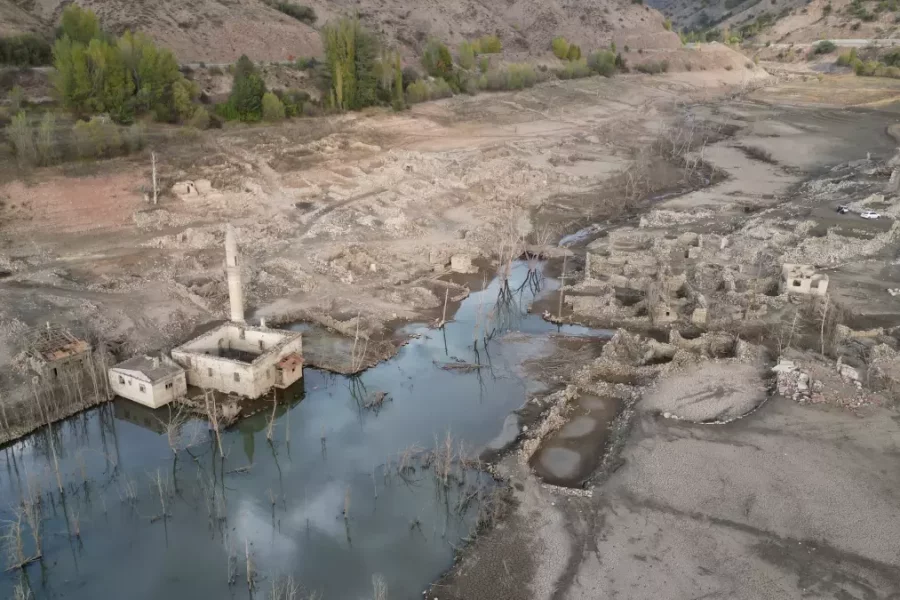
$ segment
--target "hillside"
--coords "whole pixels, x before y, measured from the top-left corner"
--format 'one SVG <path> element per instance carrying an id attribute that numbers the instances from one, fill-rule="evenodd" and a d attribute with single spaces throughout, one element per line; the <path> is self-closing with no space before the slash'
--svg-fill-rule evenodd
<path id="1" fill-rule="evenodd" d="M 79 4 L 95 10 L 105 28 L 116 33 L 129 29 L 146 32 L 163 45 L 174 50 L 181 62 L 232 62 L 243 53 L 256 60 L 274 61 L 322 54 L 317 29 L 334 16 L 357 12 L 363 21 L 408 55 L 416 55 L 432 35 L 454 45 L 464 39 L 491 33 L 500 35 L 506 51 L 540 54 L 548 52 L 551 39 L 560 34 L 587 50 L 607 45 L 613 40 L 621 47 L 628 45 L 634 48 L 675 48 L 679 46 L 677 35 L 662 28 L 664 17 L 655 9 L 625 0 L 511 0 L 503 3 L 484 0 L 422 0 L 412 3 L 402 0 L 303 0 L 319 17 L 312 27 L 286 15 L 261 0 L 81 0 Z M 62 0 L 0 0 L 0 21 L 10 33 L 16 31 L 51 31 L 66 2 Z"/>
<path id="2" fill-rule="evenodd" d="M 900 5 L 894 0 L 872 0 L 864 1 L 838 0 L 745 0 L 651 0 L 650 4 L 672 19 L 676 29 L 699 30 L 714 27 L 720 30 L 727 29 L 734 34 L 741 34 L 746 40 L 749 36 L 758 43 L 808 43 L 827 38 L 844 39 L 873 39 L 894 37 L 900 29 Z"/>

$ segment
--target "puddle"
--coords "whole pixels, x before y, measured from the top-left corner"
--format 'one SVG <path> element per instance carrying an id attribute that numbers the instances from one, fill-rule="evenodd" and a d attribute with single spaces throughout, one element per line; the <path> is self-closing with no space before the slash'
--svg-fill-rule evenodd
<path id="1" fill-rule="evenodd" d="M 521 364 L 551 352 L 559 331 L 569 336 L 609 336 L 607 332 L 572 326 L 560 328 L 525 312 L 534 298 L 557 287 L 554 280 L 541 278 L 535 287 L 524 263 L 516 265 L 511 276 L 512 301 L 495 310 L 499 283 L 468 296 L 444 331 L 411 324 L 401 332 L 414 337 L 396 356 L 353 379 L 307 368 L 300 383 L 281 394 L 268 441 L 271 407 L 244 420 L 222 435 L 223 460 L 203 421 L 187 420 L 182 426 L 169 410 L 150 411 L 123 400 L 104 405 L 52 426 L 65 493 L 57 491 L 47 429 L 2 449 L 7 464 L 0 471 L 0 521 L 16 521 L 15 510 L 33 489 L 41 496 L 42 561 L 31 562 L 23 571 L 0 574 L 0 595 L 12 597 L 16 583 L 28 583 L 35 598 L 93 599 L 100 597 L 179 600 L 246 596 L 245 551 L 251 554 L 259 597 L 266 594 L 277 576 L 293 575 L 299 584 L 328 598 L 371 598 L 373 574 L 384 577 L 390 598 L 414 598 L 452 564 L 453 553 L 477 523 L 479 487 L 489 491 L 489 478 L 460 468 L 446 489 L 420 460 L 397 476 L 400 453 L 413 446 L 429 450 L 450 432 L 467 456 L 476 456 L 500 432 L 507 417 L 542 387 L 526 376 Z M 363 409 L 365 399 L 382 391 L 390 395 L 378 411 Z M 29 557 L 36 551 L 27 525 L 23 522 L 23 553 Z M 486 335 L 475 323 L 486 324 L 493 337 L 475 351 L 472 340 Z M 481 365 L 472 371 L 441 368 L 451 361 Z M 174 455 L 169 445 L 170 435 L 190 447 Z M 229 562 L 236 567 L 235 585 L 229 586 Z M 163 482 L 165 509 L 161 506 L 158 480 Z M 80 538 L 66 534 L 78 529 Z"/>
<path id="2" fill-rule="evenodd" d="M 569 413 L 567 422 L 557 431 L 546 437 L 531 459 L 531 465 L 539 477 L 551 484 L 569 487 L 581 487 L 596 470 L 602 459 L 610 433 L 610 428 L 620 408 L 620 399 L 583 394 L 571 402 L 573 410 Z"/>

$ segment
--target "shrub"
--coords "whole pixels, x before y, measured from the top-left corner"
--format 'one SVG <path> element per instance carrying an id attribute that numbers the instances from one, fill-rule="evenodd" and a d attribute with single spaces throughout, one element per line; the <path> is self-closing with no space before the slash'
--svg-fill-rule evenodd
<path id="1" fill-rule="evenodd" d="M 317 21 L 317 16 L 313 8 L 306 6 L 299 5 L 282 1 L 275 4 L 275 8 L 281 12 L 309 25 L 313 25 Z"/>
<path id="2" fill-rule="evenodd" d="M 502 52 L 502 44 L 499 38 L 495 35 L 486 35 L 478 40 L 479 53 L 488 54 L 498 53 Z"/>
<path id="3" fill-rule="evenodd" d="M 297 117 L 304 116 L 304 109 L 311 98 L 310 94 L 305 91 L 293 89 L 282 93 L 278 96 L 284 105 L 286 117 Z"/>
<path id="4" fill-rule="evenodd" d="M 59 158 L 60 154 L 57 146 L 56 125 L 56 118 L 52 112 L 46 112 L 43 117 L 39 126 L 36 138 L 36 148 L 41 164 L 48 165 L 53 164 Z"/>
<path id="5" fill-rule="evenodd" d="M 33 34 L 24 34 L 6 37 L 0 37 L 0 64 L 5 64 L 19 66 L 39 66 L 52 64 L 52 47 L 48 41 Z"/>
<path id="6" fill-rule="evenodd" d="M 649 61 L 638 65 L 634 68 L 639 72 L 647 74 L 657 74 L 667 72 L 669 68 L 669 63 L 665 60 L 661 61 Z M 726 69 L 728 69 L 729 65 Z"/>
<path id="7" fill-rule="evenodd" d="M 557 71 L 557 76 L 561 79 L 572 79 L 588 77 L 592 74 L 592 70 L 588 65 L 586 60 L 581 59 L 567 62 L 564 68 Z"/>
<path id="8" fill-rule="evenodd" d="M 37 155 L 33 137 L 33 133 L 27 117 L 24 111 L 19 111 L 12 119 L 10 124 L 6 127 L 6 133 L 18 161 L 21 166 L 31 166 L 37 163 Z"/>
<path id="9" fill-rule="evenodd" d="M 490 59 L 485 56 L 480 58 L 479 63 L 479 69 L 482 74 L 486 73 L 489 69 L 490 65 Z"/>
<path id="10" fill-rule="evenodd" d="M 880 61 L 890 66 L 900 66 L 900 49 L 892 49 L 881 57 Z"/>
<path id="11" fill-rule="evenodd" d="M 189 125 L 199 130 L 204 130 L 208 128 L 210 123 L 210 116 L 204 107 L 197 107 L 193 114 L 188 122 Z"/>
<path id="12" fill-rule="evenodd" d="M 19 112 L 23 105 L 25 97 L 24 89 L 17 85 L 13 87 L 8 96 L 10 111 L 15 114 Z"/>
<path id="13" fill-rule="evenodd" d="M 123 140 L 124 146 L 127 151 L 132 153 L 139 151 L 144 148 L 146 135 L 144 126 L 140 123 L 136 123 L 131 125 L 122 132 L 124 133 Z M 201 108 L 200 110 L 206 110 Z"/>
<path id="14" fill-rule="evenodd" d="M 840 54 L 836 60 L 835 64 L 839 66 L 850 66 L 858 59 L 855 47 L 848 52 Z"/>
<path id="15" fill-rule="evenodd" d="M 316 57 L 301 57 L 296 60 L 295 65 L 297 69 L 302 71 L 314 69 L 318 66 L 319 62 Z"/>
<path id="16" fill-rule="evenodd" d="M 593 52 L 588 59 L 588 65 L 591 70 L 605 77 L 610 77 L 616 72 L 616 61 L 617 55 L 611 51 L 605 50 Z"/>
<path id="17" fill-rule="evenodd" d="M 475 63 L 475 52 L 472 44 L 468 42 L 462 42 L 459 47 L 458 51 L 459 55 L 459 65 L 464 69 L 469 70 L 473 68 Z"/>
<path id="18" fill-rule="evenodd" d="M 577 61 L 581 59 L 581 50 L 579 46 L 572 44 L 569 48 L 567 55 L 567 59 L 570 61 Z"/>
<path id="19" fill-rule="evenodd" d="M 430 39 L 422 56 L 422 63 L 426 73 L 433 77 L 445 79 L 449 77 L 453 70 L 453 61 L 449 50 L 446 45 L 435 39 Z"/>
<path id="20" fill-rule="evenodd" d="M 825 17 L 829 16 L 832 13 L 833 9 L 832 5 L 830 2 L 823 7 L 822 16 Z"/>
<path id="21" fill-rule="evenodd" d="M 272 122 L 281 120 L 285 118 L 285 107 L 281 100 L 273 92 L 266 92 L 262 98 L 262 116 L 264 120 Z"/>
<path id="22" fill-rule="evenodd" d="M 672 27 L 672 23 L 671 19 L 667 18 L 666 18 L 663 23 L 664 30 L 671 31 Z"/>
<path id="23" fill-rule="evenodd" d="M 824 40 L 817 43 L 813 48 L 812 54 L 814 55 L 827 54 L 835 51 L 837 47 L 832 41 L 828 40 Z"/>
<path id="24" fill-rule="evenodd" d="M 116 126 L 105 119 L 94 117 L 89 121 L 78 121 L 74 126 L 72 132 L 75 149 L 79 158 L 90 159 L 113 155 L 121 149 L 121 141 Z"/>
<path id="25" fill-rule="evenodd" d="M 442 79 L 435 79 L 431 81 L 421 80 L 411 83 L 406 90 L 406 98 L 408 103 L 411 104 L 452 96 L 453 93 L 448 83 Z"/>
<path id="26" fill-rule="evenodd" d="M 412 83 L 420 80 L 421 76 L 417 70 L 413 67 L 409 66 L 402 69 L 402 76 L 403 88 L 405 89 Z"/>
<path id="27" fill-rule="evenodd" d="M 484 77 L 482 88 L 493 91 L 510 90 L 518 90 L 533 86 L 537 81 L 537 75 L 531 65 L 523 63 L 519 64 L 510 64 L 504 69 L 490 70 Z"/>
<path id="28" fill-rule="evenodd" d="M 209 66 L 208 73 L 211 75 L 216 76 L 220 76 L 224 74 L 223 70 L 218 66 L 214 65 L 210 67 Z"/>
<path id="29" fill-rule="evenodd" d="M 558 59 L 564 60 L 567 58 L 569 50 L 569 44 L 564 37 L 559 36 L 554 38 L 551 43 L 551 46 L 554 54 Z"/>

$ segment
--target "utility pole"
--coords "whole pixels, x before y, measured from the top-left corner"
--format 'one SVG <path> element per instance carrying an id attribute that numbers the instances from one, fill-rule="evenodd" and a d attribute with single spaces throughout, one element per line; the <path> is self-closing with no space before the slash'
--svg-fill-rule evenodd
<path id="1" fill-rule="evenodd" d="M 158 202 L 157 172 L 156 165 L 156 157 L 155 152 L 151 152 L 152 168 L 152 174 L 153 196 L 153 203 L 155 206 Z"/>

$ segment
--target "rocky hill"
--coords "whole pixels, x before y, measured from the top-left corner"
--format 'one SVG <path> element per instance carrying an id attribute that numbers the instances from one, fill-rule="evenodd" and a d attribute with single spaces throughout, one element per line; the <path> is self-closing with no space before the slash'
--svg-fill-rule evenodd
<path id="1" fill-rule="evenodd" d="M 701 30 L 713 28 L 741 35 L 744 39 L 750 38 L 759 43 L 808 43 L 823 39 L 877 39 L 893 37 L 900 31 L 900 3 L 894 0 L 657 0 L 649 0 L 650 4 L 672 19 L 677 30 Z"/>
<path id="2" fill-rule="evenodd" d="M 163 45 L 174 50 L 182 62 L 232 62 L 243 53 L 256 60 L 275 61 L 322 54 L 318 28 L 337 15 L 358 13 L 363 21 L 408 55 L 417 55 L 431 36 L 453 45 L 465 39 L 492 33 L 500 37 L 507 52 L 537 54 L 548 53 L 551 39 L 559 34 L 582 46 L 585 51 L 607 45 L 614 40 L 619 47 L 645 48 L 677 48 L 679 43 L 677 36 L 663 28 L 664 17 L 655 9 L 626 0 L 409 0 L 301 0 L 297 3 L 313 8 L 318 18 L 310 25 L 280 12 L 269 2 L 261 0 L 79 0 L 79 4 L 92 9 L 98 14 L 104 27 L 115 33 L 130 29 L 146 32 Z M 68 0 L 0 0 L 0 35 L 21 31 L 51 31 Z"/>

